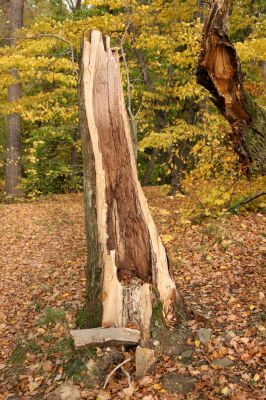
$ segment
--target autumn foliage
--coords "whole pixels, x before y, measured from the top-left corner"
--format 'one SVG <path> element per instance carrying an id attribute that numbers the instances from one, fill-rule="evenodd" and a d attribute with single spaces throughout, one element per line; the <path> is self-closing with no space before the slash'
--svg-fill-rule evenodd
<path id="1" fill-rule="evenodd" d="M 11 110 L 19 112 L 23 120 L 21 161 L 23 172 L 21 185 L 27 197 L 35 197 L 41 194 L 76 191 L 82 189 L 82 167 L 78 120 L 78 104 L 77 89 L 79 49 L 83 30 L 98 29 L 111 36 L 113 46 L 118 47 L 125 57 L 121 57 L 125 92 L 131 122 L 137 134 L 139 145 L 138 169 L 140 177 L 147 184 L 170 184 L 169 191 L 173 193 L 177 190 L 192 196 L 202 209 L 220 209 L 230 206 L 230 202 L 260 190 L 264 184 L 260 178 L 250 186 L 244 178 L 236 156 L 228 139 L 229 126 L 208 99 L 208 93 L 196 83 L 195 70 L 198 54 L 202 23 L 209 9 L 205 7 L 197 7 L 195 0 L 166 2 L 159 0 L 149 2 L 123 1 L 93 1 L 70 8 L 61 3 L 39 2 L 25 10 L 25 27 L 18 32 L 16 46 L 7 46 L 7 32 L 3 28 L 1 44 L 1 119 L 0 128 L 1 174 L 4 179 L 5 149 L 5 117 Z M 246 0 L 234 4 L 230 18 L 230 33 L 241 59 L 245 77 L 245 83 L 260 105 L 264 105 L 263 79 L 265 79 L 265 40 L 263 36 L 265 21 L 263 3 Z M 6 95 L 8 87 L 14 80 L 8 71 L 17 68 L 24 95 L 15 105 L 8 103 Z"/>

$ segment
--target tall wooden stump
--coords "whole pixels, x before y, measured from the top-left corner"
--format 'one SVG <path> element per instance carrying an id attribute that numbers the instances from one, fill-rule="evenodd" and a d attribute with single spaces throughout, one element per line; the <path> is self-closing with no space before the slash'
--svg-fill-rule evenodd
<path id="1" fill-rule="evenodd" d="M 170 275 L 166 252 L 158 234 L 137 176 L 134 152 L 121 84 L 118 52 L 110 48 L 110 40 L 97 31 L 92 31 L 82 44 L 82 52 L 80 86 L 81 127 L 83 143 L 84 173 L 84 185 L 88 255 L 87 276 L 87 307 L 89 326 L 118 327 L 128 327 L 140 329 L 144 341 L 149 338 L 154 299 L 160 302 L 165 320 L 172 318 L 176 303 L 177 293 L 175 285 Z"/>
<path id="2" fill-rule="evenodd" d="M 212 2 L 212 7 L 209 16 L 204 25 L 202 38 L 201 51 L 198 63 L 197 74 L 198 82 L 210 92 L 214 103 L 231 125 L 232 129 L 231 137 L 236 153 L 239 155 L 240 161 L 248 174 L 266 174 L 266 113 L 251 97 L 243 88 L 243 79 L 240 62 L 235 49 L 228 36 L 228 0 L 216 0 Z"/>

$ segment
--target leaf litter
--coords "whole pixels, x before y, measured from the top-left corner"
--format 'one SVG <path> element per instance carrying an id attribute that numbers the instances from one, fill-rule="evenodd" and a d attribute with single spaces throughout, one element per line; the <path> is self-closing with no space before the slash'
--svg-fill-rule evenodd
<path id="1" fill-rule="evenodd" d="M 204 221 L 198 225 L 180 223 L 180 197 L 162 197 L 157 187 L 145 189 L 157 227 L 165 242 L 175 278 L 187 305 L 194 313 L 195 318 L 187 322 L 188 334 L 185 340 L 188 347 L 176 357 L 160 354 L 156 368 L 152 373 L 138 380 L 134 378 L 134 361 L 125 366 L 125 370 L 131 375 L 132 381 L 129 389 L 127 379 L 122 373 L 111 378 L 105 390 L 100 389 L 107 374 L 94 382 L 90 374 L 91 366 L 96 358 L 104 360 L 106 349 L 87 349 L 78 352 L 74 350 L 69 330 L 77 327 L 76 314 L 84 304 L 86 252 L 84 229 L 82 194 L 60 195 L 34 202 L 0 206 L 1 251 L 0 256 L 1 279 L 0 284 L 0 336 L 1 340 L 0 357 L 0 400 L 15 398 L 24 399 L 47 398 L 61 383 L 71 381 L 84 399 L 106 398 L 123 399 L 224 399 L 241 400 L 262 399 L 266 398 L 265 385 L 266 348 L 265 277 L 266 217 L 262 214 L 253 212 L 230 215 L 217 219 Z M 175 382 L 176 391 L 164 386 L 165 376 Z M 132 356 L 132 350 L 120 349 L 125 359 Z M 206 340 L 201 337 L 208 332 Z M 116 365 L 109 365 L 109 371 Z"/>

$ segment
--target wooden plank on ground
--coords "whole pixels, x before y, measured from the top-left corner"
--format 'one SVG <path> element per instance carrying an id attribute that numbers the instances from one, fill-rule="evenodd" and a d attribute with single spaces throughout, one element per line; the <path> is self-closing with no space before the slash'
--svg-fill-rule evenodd
<path id="1" fill-rule="evenodd" d="M 86 346 L 94 346 L 117 345 L 131 345 L 138 344 L 140 340 L 140 331 L 133 329 L 121 327 L 118 328 L 112 327 L 108 328 L 97 328 L 89 329 L 71 330 L 70 333 L 74 340 L 75 348 L 77 349 Z"/>

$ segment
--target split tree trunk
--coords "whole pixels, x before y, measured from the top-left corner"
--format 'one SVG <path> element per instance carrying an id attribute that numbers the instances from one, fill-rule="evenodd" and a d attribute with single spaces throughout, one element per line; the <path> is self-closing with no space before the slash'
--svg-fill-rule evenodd
<path id="1" fill-rule="evenodd" d="M 211 93 L 213 101 L 218 108 L 231 125 L 232 129 L 231 137 L 234 147 L 247 174 L 266 174 L 266 112 L 261 108 L 257 104 L 243 88 L 243 79 L 241 69 L 240 62 L 235 49 L 228 36 L 228 0 L 215 0 L 205 24 L 203 32 L 201 53 L 198 63 L 197 74 L 198 82 L 203 86 Z"/>
<path id="2" fill-rule="evenodd" d="M 97 31 L 92 31 L 89 38 L 85 38 L 82 47 L 83 52 L 81 64 L 80 91 L 81 127 L 83 146 L 84 174 L 84 186 L 88 255 L 87 278 L 87 312 L 90 327 L 100 326 L 107 327 L 129 327 L 139 329 L 142 334 L 142 341 L 149 340 L 153 305 L 153 299 L 160 299 L 165 319 L 173 318 L 177 297 L 176 287 L 170 275 L 166 253 L 153 221 L 145 198 L 138 180 L 133 145 L 124 100 L 120 78 L 119 59 L 117 51 L 110 48 L 110 40 Z"/>
<path id="3" fill-rule="evenodd" d="M 21 177 L 21 118 L 18 112 L 13 112 L 7 116 L 7 146 L 5 170 L 5 191 L 7 196 L 11 198 L 21 197 L 21 191 L 20 185 Z M 23 26 L 23 22 L 24 0 L 10 0 L 9 12 L 10 28 L 10 33 L 9 45 L 12 46 L 16 43 L 14 37 L 17 30 Z M 20 83 L 13 83 L 8 88 L 8 101 L 12 103 L 18 101 L 21 97 L 21 87 Z M 9 72 L 14 79 L 18 79 L 18 73 L 16 69 Z"/>

